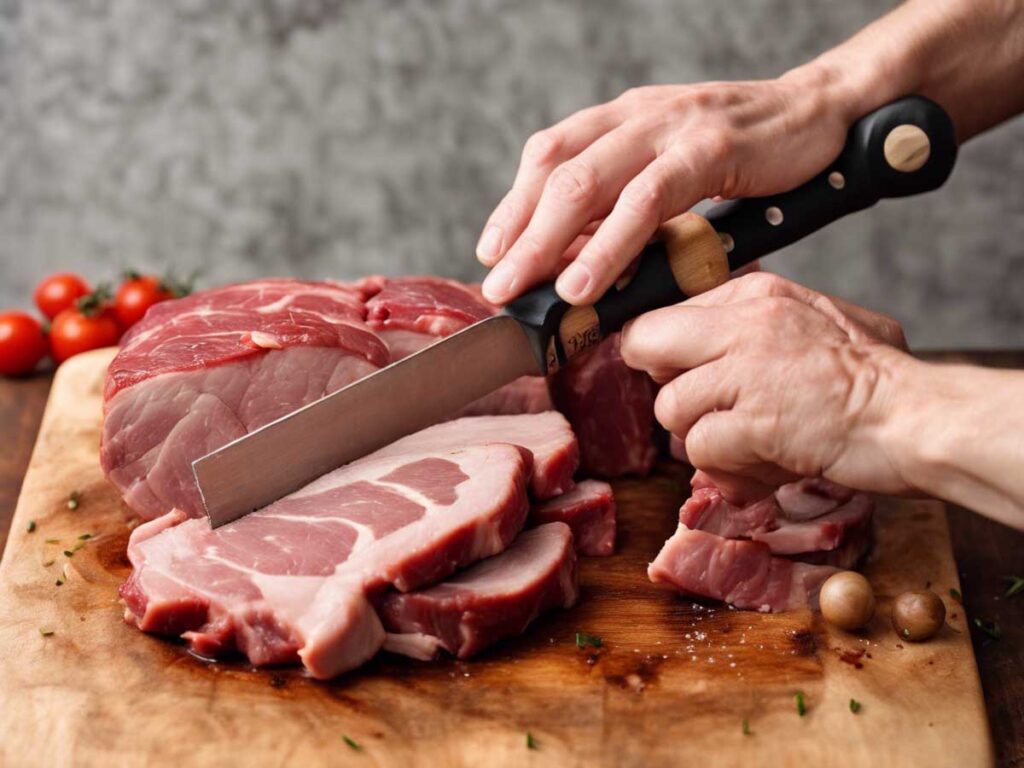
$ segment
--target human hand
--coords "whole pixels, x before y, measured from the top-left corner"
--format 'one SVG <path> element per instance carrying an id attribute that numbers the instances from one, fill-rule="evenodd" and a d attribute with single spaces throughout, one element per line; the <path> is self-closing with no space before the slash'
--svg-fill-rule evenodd
<path id="1" fill-rule="evenodd" d="M 652 86 L 630 90 L 612 102 L 580 111 L 528 140 L 513 187 L 491 215 L 476 250 L 480 261 L 493 269 L 482 285 L 485 297 L 500 305 L 563 270 L 555 285 L 562 298 L 577 305 L 594 302 L 611 286 L 661 224 L 707 197 L 735 198 L 783 192 L 809 179 L 838 154 L 855 114 L 828 90 L 826 78 L 813 69 L 799 69 L 773 81 Z"/>
<path id="2" fill-rule="evenodd" d="M 684 441 L 688 461 L 715 481 L 730 501 L 741 503 L 762 497 L 775 488 L 798 477 L 819 476 L 859 489 L 901 494 L 911 490 L 880 438 L 894 402 L 893 373 L 908 359 L 901 326 L 891 318 L 821 294 L 769 273 L 754 273 L 729 282 L 684 303 L 643 315 L 623 328 L 621 350 L 627 365 L 646 371 L 663 384 L 655 404 L 656 418 L 667 430 Z"/>

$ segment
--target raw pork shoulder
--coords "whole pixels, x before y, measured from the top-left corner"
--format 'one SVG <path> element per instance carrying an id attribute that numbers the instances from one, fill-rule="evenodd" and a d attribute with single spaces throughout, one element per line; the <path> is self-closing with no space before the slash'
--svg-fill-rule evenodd
<path id="1" fill-rule="evenodd" d="M 529 457 L 518 447 L 498 444 L 445 452 L 411 453 L 362 461 L 334 471 L 276 503 L 214 531 L 205 519 L 187 520 L 177 511 L 137 528 L 129 543 L 128 554 L 134 570 L 120 590 L 127 606 L 126 618 L 144 631 L 181 636 L 201 656 L 217 656 L 238 649 L 255 665 L 301 661 L 313 676 L 325 679 L 357 666 L 376 654 L 384 640 L 384 630 L 368 598 L 391 588 L 407 591 L 435 583 L 460 568 L 504 550 L 523 526 L 528 508 L 526 491 Z"/>
<path id="2" fill-rule="evenodd" d="M 567 524 L 572 531 L 576 552 L 586 556 L 605 556 L 613 554 L 616 534 L 616 508 L 612 488 L 608 483 L 596 480 L 582 480 L 571 491 L 546 501 L 534 504 L 528 519 L 530 524 L 539 525 L 558 521 Z"/>
<path id="3" fill-rule="evenodd" d="M 337 285 L 286 280 L 265 280 L 204 292 L 154 306 L 124 338 L 121 350 L 110 365 L 104 395 L 104 420 L 101 448 L 101 466 L 134 512 L 149 520 L 176 508 L 198 517 L 203 509 L 191 470 L 191 461 L 264 424 L 367 375 L 389 361 L 386 345 L 363 322 L 364 309 L 358 291 Z"/>
<path id="4" fill-rule="evenodd" d="M 389 592 L 379 604 L 378 611 L 387 633 L 384 649 L 428 661 L 443 650 L 462 659 L 470 657 L 503 638 L 521 633 L 542 613 L 556 607 L 571 608 L 578 596 L 576 558 L 573 548 L 573 534 L 565 524 L 554 522 L 523 532 L 507 550 L 477 564 L 442 583 L 424 590 L 405 593 Z"/>

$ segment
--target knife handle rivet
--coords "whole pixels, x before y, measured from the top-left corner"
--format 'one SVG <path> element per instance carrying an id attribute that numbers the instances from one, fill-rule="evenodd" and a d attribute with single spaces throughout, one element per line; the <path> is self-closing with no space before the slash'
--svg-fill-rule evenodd
<path id="1" fill-rule="evenodd" d="M 837 171 L 829 173 L 828 180 L 830 186 L 837 190 L 842 190 L 845 186 L 845 178 L 843 174 Z"/>
<path id="2" fill-rule="evenodd" d="M 724 250 L 727 254 L 732 252 L 735 246 L 734 238 L 729 233 L 720 233 L 719 236 Z"/>
<path id="3" fill-rule="evenodd" d="M 765 211 L 765 217 L 768 223 L 773 226 L 778 226 L 783 223 L 784 219 L 783 212 L 776 206 L 770 206 Z"/>

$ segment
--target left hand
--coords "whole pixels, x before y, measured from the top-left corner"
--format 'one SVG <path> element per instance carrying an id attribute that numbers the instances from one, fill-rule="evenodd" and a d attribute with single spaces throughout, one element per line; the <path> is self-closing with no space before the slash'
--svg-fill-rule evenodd
<path id="1" fill-rule="evenodd" d="M 622 334 L 622 355 L 629 366 L 646 371 L 664 385 L 656 399 L 655 417 L 671 433 L 684 440 L 688 461 L 711 477 L 730 501 L 741 503 L 764 496 L 783 483 L 805 476 L 820 476 L 859 489 L 901 494 L 912 490 L 879 446 L 894 396 L 890 373 L 909 357 L 900 325 L 894 319 L 815 292 L 770 273 L 754 273 L 734 280 L 679 305 L 651 312 L 629 323 Z"/>

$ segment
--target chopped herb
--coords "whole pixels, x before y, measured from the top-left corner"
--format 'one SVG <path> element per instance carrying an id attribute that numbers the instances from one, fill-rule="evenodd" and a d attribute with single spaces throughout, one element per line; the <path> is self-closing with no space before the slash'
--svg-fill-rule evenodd
<path id="1" fill-rule="evenodd" d="M 82 549 L 86 546 L 86 542 L 82 541 L 81 541 L 75 545 L 72 549 L 72 552 L 76 552 L 81 550 Z"/>
<path id="2" fill-rule="evenodd" d="M 743 718 L 742 723 L 742 733 L 744 736 L 748 736 L 752 735 L 748 720 L 747 718 Z"/>
<path id="3" fill-rule="evenodd" d="M 27 525 L 27 533 L 33 533 L 36 529 L 36 523 L 34 520 L 30 520 Z"/>
<path id="4" fill-rule="evenodd" d="M 45 544 L 59 544 L 60 540 L 55 538 L 45 539 Z"/>
<path id="5" fill-rule="evenodd" d="M 536 750 L 539 748 L 538 743 L 534 737 L 531 732 L 526 732 L 526 744 L 528 749 L 532 750 Z"/>
<path id="6" fill-rule="evenodd" d="M 799 716 L 801 717 L 805 716 L 807 710 L 804 693 L 801 691 L 797 691 L 794 695 L 794 699 L 796 704 L 796 708 Z"/>
<path id="7" fill-rule="evenodd" d="M 1002 631 L 1000 625 L 996 622 L 992 620 L 986 620 L 975 618 L 973 621 L 974 625 L 980 630 L 993 639 L 1000 639 L 1002 635 Z"/>
<path id="8" fill-rule="evenodd" d="M 1005 578 L 1005 581 L 1009 582 L 1010 585 L 1004 596 L 1008 598 L 1014 597 L 1024 591 L 1024 578 L 1017 576 L 1010 576 Z"/>
<path id="9" fill-rule="evenodd" d="M 55 560 L 51 559 L 49 560 L 44 562 L 43 565 L 44 567 L 48 567 L 54 564 Z"/>
<path id="10" fill-rule="evenodd" d="M 73 557 L 75 551 L 71 550 L 64 550 L 63 552 L 64 556 L 69 557 L 67 558 Z"/>
<path id="11" fill-rule="evenodd" d="M 582 632 L 577 632 L 575 635 L 575 639 L 576 647 L 581 649 L 590 646 L 596 648 L 601 648 L 603 644 L 602 638 L 598 636 L 589 634 Z"/>
<path id="12" fill-rule="evenodd" d="M 849 708 L 852 713 L 856 714 L 860 712 L 861 708 L 861 703 L 856 700 L 851 698 L 849 702 Z"/>
<path id="13" fill-rule="evenodd" d="M 81 493 L 77 490 L 70 493 L 66 503 L 67 509 L 74 511 L 79 507 L 81 500 Z"/>
<path id="14" fill-rule="evenodd" d="M 52 636 L 55 632 L 55 630 L 46 628 L 39 628 L 39 632 L 41 636 L 46 637 Z"/>
<path id="15" fill-rule="evenodd" d="M 65 582 L 65 577 L 63 574 L 57 578 L 55 583 L 58 587 L 63 585 Z"/>
<path id="16" fill-rule="evenodd" d="M 79 541 L 84 541 L 88 540 L 92 538 L 92 534 L 88 533 L 86 533 L 79 536 L 78 537 Z"/>
<path id="17" fill-rule="evenodd" d="M 957 588 L 952 588 L 948 591 L 953 599 L 962 604 L 963 602 L 962 593 Z"/>
<path id="18" fill-rule="evenodd" d="M 352 749 L 358 751 L 362 751 L 362 746 L 356 741 L 346 734 L 343 734 L 342 737 L 343 741 Z"/>

